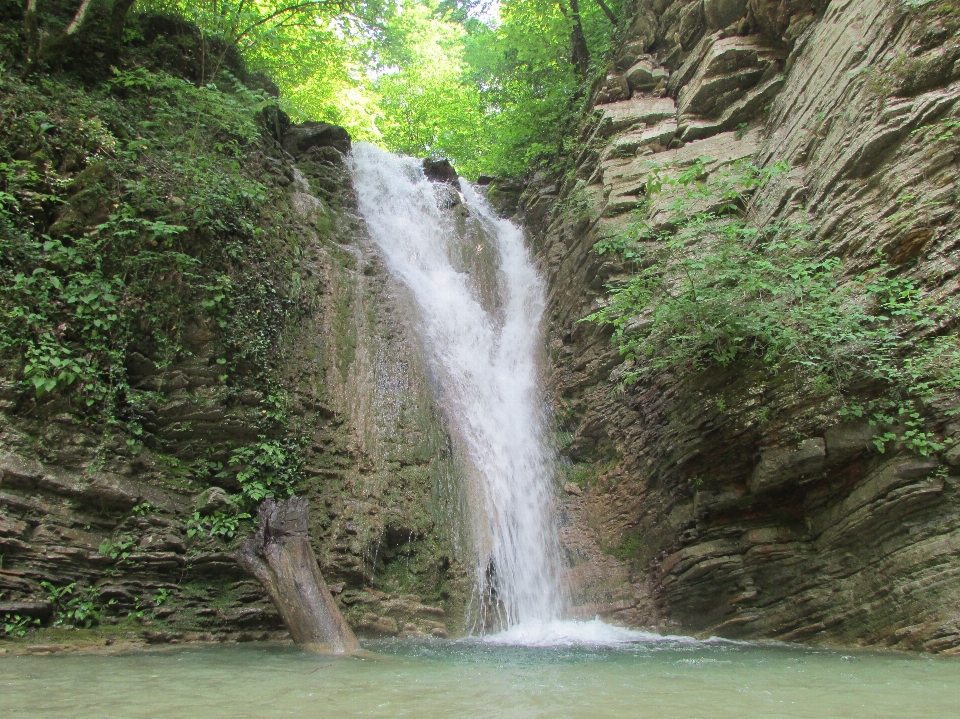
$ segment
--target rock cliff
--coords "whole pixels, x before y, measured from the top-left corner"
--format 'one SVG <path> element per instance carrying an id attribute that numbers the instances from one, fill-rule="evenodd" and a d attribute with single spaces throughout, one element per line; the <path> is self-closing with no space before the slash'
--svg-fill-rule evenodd
<path id="1" fill-rule="evenodd" d="M 250 515 L 262 492 L 296 492 L 310 501 L 311 539 L 323 573 L 346 617 L 361 635 L 440 634 L 458 630 L 469 583 L 454 547 L 455 474 L 449 443 L 408 321 L 408 301 L 382 265 L 358 215 L 345 155 L 351 147 L 346 130 L 326 123 L 293 124 L 274 108 L 249 118 L 253 124 L 237 129 L 250 88 L 237 84 L 233 95 L 196 92 L 178 76 L 191 71 L 191 30 L 164 17 L 143 16 L 123 82 L 53 73 L 45 80 L 60 89 L 53 98 L 8 67 L 1 78 L 12 118 L 44 117 L 44 128 L 13 120 L 3 134 L 4 197 L 24 212 L 3 215 L 4 324 L 0 385 L 0 612 L 6 640 L 42 626 L 43 642 L 239 640 L 287 637 L 263 590 L 233 559 L 237 542 L 252 531 Z M 71 283 L 101 276 L 120 290 L 79 301 L 118 304 L 91 326 L 66 298 Z M 24 381 L 40 360 L 23 360 L 40 344 L 61 357 L 81 357 L 74 375 L 46 375 L 33 387 Z M 57 276 L 27 321 L 13 319 L 38 293 L 24 285 L 24 276 Z M 135 286 L 130 270 L 114 273 L 112 249 L 125 243 L 119 262 L 141 259 L 151 271 Z M 92 262 L 61 274 L 60 248 Z M 135 204 L 151 222 L 114 231 Z M 234 60 L 229 71 L 255 89 L 259 81 Z M 178 234 L 176 265 L 167 268 L 162 253 Z M 191 123 L 213 122 L 206 137 L 191 136 Z M 130 145 L 132 118 L 144 119 Z M 38 257 L 22 257 L 17 247 L 32 247 Z M 90 244 L 110 231 L 113 244 Z M 242 164 L 230 153 L 243 145 Z M 164 68 L 171 57 L 186 65 Z"/>
<path id="2" fill-rule="evenodd" d="M 875 376 L 843 386 L 794 366 L 768 366 L 759 355 L 734 349 L 732 362 L 657 363 L 657 346 L 623 360 L 607 326 L 580 321 L 610 304 L 610 292 L 646 268 L 657 270 L 657 252 L 675 239 L 677 198 L 694 207 L 688 216 L 716 218 L 724 201 L 708 190 L 734 168 L 748 167 L 768 179 L 736 199 L 752 229 L 788 228 L 804 237 L 811 261 L 829 262 L 838 288 L 878 270 L 938 306 L 948 306 L 957 292 L 958 199 L 960 48 L 957 5 L 868 0 L 756 2 L 641 0 L 607 75 L 595 82 L 590 109 L 581 126 L 579 151 L 560 168 L 537 173 L 524 187 L 494 182 L 490 196 L 525 220 L 550 283 L 550 351 L 559 443 L 567 460 L 566 541 L 575 596 L 587 613 L 601 612 L 622 622 L 706 635 L 874 645 L 948 653 L 960 648 L 960 459 L 950 443 L 960 430 L 952 415 L 960 403 L 955 387 L 926 392 L 914 403 L 926 446 L 899 427 L 884 440 L 882 424 L 848 408 L 880 404 L 885 389 Z M 954 312 L 923 311 L 902 332 L 908 344 L 955 335 Z M 623 328 L 627 338 L 651 321 L 650 308 Z M 698 252 L 697 234 L 675 252 Z M 823 348 L 850 353 L 839 336 Z M 605 243 L 634 253 L 600 252 Z"/>

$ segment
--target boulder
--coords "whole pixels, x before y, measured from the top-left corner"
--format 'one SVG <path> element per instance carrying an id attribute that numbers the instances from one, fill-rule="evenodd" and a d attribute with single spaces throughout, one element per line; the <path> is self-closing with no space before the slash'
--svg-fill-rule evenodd
<path id="1" fill-rule="evenodd" d="M 617 61 L 617 67 L 621 69 L 626 69 L 633 65 L 646 51 L 646 44 L 642 41 L 633 41 L 625 45 L 621 51 Z"/>
<path id="2" fill-rule="evenodd" d="M 186 550 L 185 545 L 181 537 L 169 533 L 157 532 L 144 535 L 138 545 L 138 548 L 149 552 L 172 552 L 178 554 L 183 554 Z"/>
<path id="3" fill-rule="evenodd" d="M 0 515 L 0 537 L 19 537 L 24 536 L 29 528 L 27 523 L 11 517 Z"/>
<path id="4" fill-rule="evenodd" d="M 11 453 L 3 452 L 0 456 L 0 485 L 26 489 L 33 488 L 44 473 L 43 467 L 38 463 Z"/>
<path id="5" fill-rule="evenodd" d="M 624 75 L 616 73 L 610 73 L 606 77 L 603 85 L 596 95 L 595 104 L 597 105 L 629 99 L 631 94 L 631 88 Z"/>
<path id="6" fill-rule="evenodd" d="M 704 116 L 717 116 L 730 105 L 742 97 L 745 91 L 775 74 L 781 54 L 758 36 L 721 38 L 710 36 L 705 39 L 671 81 L 670 86 L 679 90 L 677 104 L 680 114 L 694 114 Z"/>
<path id="7" fill-rule="evenodd" d="M 430 180 L 436 182 L 444 182 L 457 185 L 459 176 L 452 164 L 447 159 L 433 158 L 425 158 L 423 162 L 424 175 Z"/>
<path id="8" fill-rule="evenodd" d="M 617 136 L 610 145 L 609 157 L 632 157 L 644 146 L 656 145 L 658 150 L 667 147 L 676 135 L 678 127 L 676 120 L 671 118 L 655 125 L 638 130 L 625 133 Z"/>
<path id="9" fill-rule="evenodd" d="M 676 112 L 676 107 L 672 98 L 642 97 L 635 97 L 630 100 L 608 104 L 601 107 L 603 112 L 599 134 L 608 136 L 639 124 L 643 123 L 649 126 L 675 116 Z"/>
<path id="10" fill-rule="evenodd" d="M 898 477 L 905 479 L 922 479 L 927 478 L 937 470 L 939 466 L 939 462 L 934 458 L 909 458 L 900 462 L 896 466 L 895 471 Z"/>
<path id="11" fill-rule="evenodd" d="M 960 466 L 960 444 L 957 444 L 944 455 L 944 460 L 952 466 Z"/>
<path id="12" fill-rule="evenodd" d="M 746 15 L 747 5 L 747 0 L 704 0 L 703 7 L 705 20 L 709 30 L 722 30 Z"/>
<path id="13" fill-rule="evenodd" d="M 0 602 L 0 615 L 6 614 L 23 616 L 42 619 L 50 616 L 53 611 L 53 606 L 51 602 L 47 601 L 13 601 L 11 602 Z"/>
<path id="14" fill-rule="evenodd" d="M 848 461 L 868 451 L 873 445 L 873 437 L 878 432 L 865 421 L 847 422 L 832 427 L 826 431 L 824 436 L 827 462 L 833 464 Z"/>
<path id="15" fill-rule="evenodd" d="M 314 147 L 332 147 L 345 155 L 351 150 L 351 139 L 348 131 L 339 126 L 323 122 L 306 122 L 299 125 L 295 125 L 289 128 L 284 135 L 283 144 L 283 149 L 294 157 L 298 157 Z"/>
<path id="16" fill-rule="evenodd" d="M 390 617 L 376 617 L 374 620 L 368 623 L 368 631 L 382 635 L 391 636 L 395 636 L 399 633 L 399 629 L 396 620 Z"/>
<path id="17" fill-rule="evenodd" d="M 669 72 L 662 68 L 656 66 L 651 60 L 645 58 L 636 62 L 625 74 L 626 81 L 632 91 L 640 91 L 651 90 L 657 87 L 662 81 L 665 82 L 669 77 Z"/>

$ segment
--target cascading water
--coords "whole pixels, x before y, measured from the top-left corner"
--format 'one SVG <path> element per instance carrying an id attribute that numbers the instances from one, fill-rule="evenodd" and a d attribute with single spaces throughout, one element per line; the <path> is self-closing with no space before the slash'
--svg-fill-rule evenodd
<path id="1" fill-rule="evenodd" d="M 559 620 L 565 604 L 560 580 L 559 547 L 553 516 L 552 457 L 544 438 L 544 418 L 538 379 L 544 288 L 523 243 L 522 230 L 497 216 L 468 183 L 461 181 L 459 197 L 454 187 L 426 180 L 419 160 L 392 155 L 363 143 L 353 149 L 352 167 L 361 213 L 390 270 L 411 292 L 419 309 L 418 328 L 455 443 L 476 481 L 475 542 L 478 548 L 477 593 L 480 607 L 495 607 L 499 622 L 480 616 L 480 625 L 500 624 L 500 628 L 546 626 Z M 453 211 L 461 204 L 467 213 Z"/>

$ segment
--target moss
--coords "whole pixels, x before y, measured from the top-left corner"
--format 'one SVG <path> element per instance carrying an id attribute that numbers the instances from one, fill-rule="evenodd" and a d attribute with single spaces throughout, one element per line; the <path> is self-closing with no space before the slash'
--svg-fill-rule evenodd
<path id="1" fill-rule="evenodd" d="M 632 560 L 637 558 L 643 548 L 643 537 L 638 533 L 628 535 L 611 553 L 618 558 L 624 561 Z"/>

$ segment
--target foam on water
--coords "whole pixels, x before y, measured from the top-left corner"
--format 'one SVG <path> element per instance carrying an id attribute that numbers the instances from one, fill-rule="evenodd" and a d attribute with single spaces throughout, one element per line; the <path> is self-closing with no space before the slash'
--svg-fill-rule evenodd
<path id="1" fill-rule="evenodd" d="M 501 632 L 483 637 L 482 641 L 489 644 L 507 646 L 551 647 L 556 646 L 604 646 L 613 647 L 627 644 L 638 643 L 672 642 L 677 643 L 696 643 L 697 640 L 687 637 L 667 636 L 609 625 L 598 618 L 590 621 L 576 621 L 556 620 L 544 622 L 532 621 L 514 625 Z"/>

